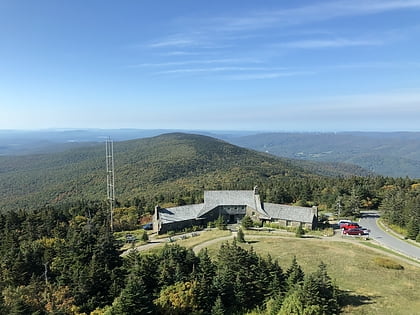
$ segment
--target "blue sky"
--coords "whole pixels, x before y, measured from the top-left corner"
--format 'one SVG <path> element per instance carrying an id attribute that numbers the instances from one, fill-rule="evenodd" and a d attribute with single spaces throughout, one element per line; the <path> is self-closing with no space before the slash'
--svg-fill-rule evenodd
<path id="1" fill-rule="evenodd" d="M 91 0 L 47 1 L 0 0 L 0 129 L 89 128 L 141 128 L 297 131 L 393 131 L 397 130 L 420 131 L 420 0 L 282 1 L 198 1 L 194 0 L 96 1 Z"/>

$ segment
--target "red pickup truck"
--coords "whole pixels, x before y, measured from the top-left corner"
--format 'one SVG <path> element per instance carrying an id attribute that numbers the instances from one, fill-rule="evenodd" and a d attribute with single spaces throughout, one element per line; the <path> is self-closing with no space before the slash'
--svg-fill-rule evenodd
<path id="1" fill-rule="evenodd" d="M 360 228 L 359 224 L 354 222 L 347 222 L 345 223 L 341 223 L 340 225 L 340 229 L 348 230 L 349 229 Z"/>

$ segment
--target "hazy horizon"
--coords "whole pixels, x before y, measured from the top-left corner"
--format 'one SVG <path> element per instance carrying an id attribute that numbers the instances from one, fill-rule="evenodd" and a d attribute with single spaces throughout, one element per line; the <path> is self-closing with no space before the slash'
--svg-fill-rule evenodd
<path id="1" fill-rule="evenodd" d="M 369 132 L 420 131 L 420 6 L 420 0 L 401 1 L 397 0 L 307 1 L 281 3 L 271 0 L 260 2 L 238 0 L 205 2 L 139 1 L 112 2 L 75 0 L 68 2 L 42 0 L 33 2 L 3 1 L 0 5 L 0 129 L 17 130 L 64 129 L 167 129 L 190 130 L 251 130 L 279 132 L 323 132 L 364 131 Z"/>

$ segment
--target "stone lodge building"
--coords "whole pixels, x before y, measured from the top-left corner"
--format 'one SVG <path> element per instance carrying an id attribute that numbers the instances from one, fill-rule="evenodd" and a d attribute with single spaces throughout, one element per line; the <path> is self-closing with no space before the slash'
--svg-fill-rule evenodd
<path id="1" fill-rule="evenodd" d="M 229 223 L 239 223 L 245 215 L 249 216 L 255 221 L 259 220 L 279 223 L 284 226 L 299 226 L 301 223 L 304 228 L 311 229 L 315 228 L 317 223 L 317 207 L 302 207 L 269 203 L 262 203 L 256 186 L 254 190 L 212 191 L 204 191 L 204 203 L 167 208 L 162 208 L 156 205 L 153 221 L 153 230 L 159 234 L 163 234 L 171 230 L 180 230 L 188 227 L 200 225 L 205 226 L 209 222 L 216 220 L 220 215 L 224 217 L 225 221 Z"/>

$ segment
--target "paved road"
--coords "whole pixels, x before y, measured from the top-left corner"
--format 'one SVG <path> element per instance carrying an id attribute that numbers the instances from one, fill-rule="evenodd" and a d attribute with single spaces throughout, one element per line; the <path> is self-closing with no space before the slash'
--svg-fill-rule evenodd
<path id="1" fill-rule="evenodd" d="M 405 241 L 391 235 L 383 231 L 377 224 L 377 220 L 379 216 L 378 212 L 371 211 L 373 212 L 364 212 L 360 221 L 360 226 L 370 229 L 370 238 L 375 239 L 376 241 L 389 248 L 413 258 L 420 260 L 420 247 L 415 246 L 410 244 Z"/>

